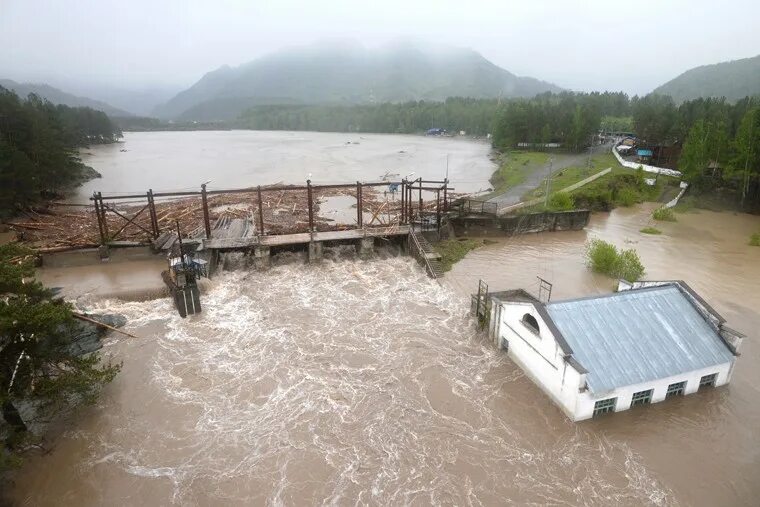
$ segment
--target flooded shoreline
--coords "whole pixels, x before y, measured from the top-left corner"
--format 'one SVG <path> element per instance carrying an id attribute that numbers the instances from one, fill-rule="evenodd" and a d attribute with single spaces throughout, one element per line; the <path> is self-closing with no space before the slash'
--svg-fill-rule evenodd
<path id="1" fill-rule="evenodd" d="M 201 183 L 208 182 L 208 190 L 239 188 L 271 184 L 303 184 L 309 178 L 316 184 L 379 181 L 385 177 L 397 180 L 413 173 L 415 178 L 442 180 L 447 173 L 457 192 L 472 192 L 489 188 L 488 181 L 496 167 L 488 156 L 491 149 L 488 143 L 466 138 L 445 138 L 408 135 L 234 130 L 228 131 L 155 132 L 127 132 L 120 143 L 93 146 L 81 152 L 82 161 L 100 173 L 102 177 L 87 182 L 68 198 L 71 203 L 87 204 L 94 190 L 107 194 L 130 193 L 144 194 L 151 187 L 154 192 L 165 191 L 199 190 Z"/>
<path id="2" fill-rule="evenodd" d="M 752 505 L 758 492 L 760 442 L 759 348 L 751 333 L 760 327 L 760 297 L 753 288 L 760 275 L 760 250 L 746 245 L 749 234 L 760 225 L 758 217 L 708 212 L 680 215 L 677 223 L 660 225 L 662 236 L 648 236 L 637 232 L 649 222 L 649 205 L 594 215 L 586 231 L 535 234 L 505 238 L 471 252 L 445 276 L 442 287 L 427 278 L 411 259 L 387 255 L 365 262 L 336 253 L 318 267 L 303 265 L 298 257 L 284 260 L 267 272 L 232 271 L 215 278 L 207 289 L 201 317 L 181 320 L 167 298 L 135 302 L 105 299 L 93 292 L 79 301 L 89 309 L 121 313 L 129 318 L 127 329 L 141 339 L 110 338 L 105 350 L 124 362 L 124 369 L 96 406 L 79 414 L 71 428 L 54 441 L 50 455 L 31 458 L 17 478 L 12 497 L 19 505 L 181 504 L 185 505 L 340 504 L 447 504 Z M 726 318 L 730 326 L 748 334 L 730 386 L 581 424 L 571 423 L 505 355 L 478 333 L 467 313 L 470 294 L 481 277 L 495 289 L 533 286 L 537 274 L 554 282 L 553 300 L 612 291 L 612 280 L 589 272 L 582 261 L 585 242 L 593 236 L 639 251 L 649 279 L 684 279 Z M 121 285 L 119 278 L 99 275 L 98 288 Z M 92 276 L 77 272 L 68 284 Z"/>

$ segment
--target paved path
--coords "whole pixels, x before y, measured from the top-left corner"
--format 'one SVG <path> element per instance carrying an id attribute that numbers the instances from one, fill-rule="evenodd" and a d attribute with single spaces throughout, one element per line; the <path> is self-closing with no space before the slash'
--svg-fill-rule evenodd
<path id="1" fill-rule="evenodd" d="M 494 202 L 498 203 L 499 207 L 512 205 L 521 201 L 524 194 L 536 188 L 543 183 L 549 172 L 549 166 L 548 162 L 546 164 L 533 166 L 522 183 L 508 189 L 503 193 L 489 199 L 488 202 Z M 566 154 L 562 153 L 552 155 L 552 173 L 572 166 L 583 166 L 587 164 L 588 152 L 576 154 Z M 595 146 L 592 151 L 595 154 L 602 153 L 610 149 L 611 144 L 605 144 L 603 145 Z"/>

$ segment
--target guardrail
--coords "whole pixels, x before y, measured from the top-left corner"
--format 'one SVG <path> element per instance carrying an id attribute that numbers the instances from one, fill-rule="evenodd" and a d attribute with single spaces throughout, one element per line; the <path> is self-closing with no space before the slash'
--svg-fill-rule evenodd
<path id="1" fill-rule="evenodd" d="M 461 213 L 474 214 L 497 214 L 498 210 L 498 202 L 481 201 L 473 199 L 464 199 L 456 202 L 451 206 Z"/>
<path id="2" fill-rule="evenodd" d="M 432 278 L 437 279 L 443 275 L 442 269 L 437 261 L 433 262 L 432 263 L 427 254 L 432 253 L 432 249 L 423 238 L 418 237 L 413 230 L 410 230 L 408 243 L 410 252 L 418 261 L 422 263 L 425 268 L 428 275 Z"/>
<path id="3" fill-rule="evenodd" d="M 638 169 L 640 168 L 646 172 L 661 174 L 676 177 L 681 177 L 682 173 L 679 171 L 640 163 L 625 161 L 617 150 L 618 144 L 613 146 L 612 151 L 617 160 L 622 166 L 633 169 Z"/>

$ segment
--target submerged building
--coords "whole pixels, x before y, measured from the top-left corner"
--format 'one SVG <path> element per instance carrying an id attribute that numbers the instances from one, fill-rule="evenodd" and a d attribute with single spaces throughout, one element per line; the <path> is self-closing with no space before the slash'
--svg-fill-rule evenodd
<path id="1" fill-rule="evenodd" d="M 602 414 L 621 411 L 639 405 L 659 402 L 671 397 L 691 394 L 701 389 L 727 384 L 730 380 L 743 335 L 725 326 L 725 320 L 683 281 L 659 281 L 628 283 L 621 281 L 617 292 L 612 294 L 545 303 L 523 290 L 479 293 L 473 300 L 473 305 L 497 346 L 507 351 L 509 355 L 542 390 L 575 422 Z"/>

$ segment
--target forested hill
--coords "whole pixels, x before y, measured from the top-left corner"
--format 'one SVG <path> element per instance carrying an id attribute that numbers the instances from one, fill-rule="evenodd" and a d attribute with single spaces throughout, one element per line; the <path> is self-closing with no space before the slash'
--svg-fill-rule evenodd
<path id="1" fill-rule="evenodd" d="M 760 95 L 760 55 L 754 57 L 698 67 L 691 69 L 654 90 L 654 94 L 669 95 L 678 103 L 698 98 L 717 97 L 724 97 L 729 101 L 733 102 L 748 96 Z"/>
<path id="2" fill-rule="evenodd" d="M 25 99 L 20 99 L 15 93 L 0 86 L 0 218 L 41 200 L 58 195 L 63 191 L 99 175 L 90 168 L 84 165 L 79 158 L 76 149 L 86 145 L 115 142 L 121 136 L 121 132 L 103 112 L 85 107 L 70 107 L 63 105 L 56 105 L 35 95 L 30 95 Z"/>
<path id="3" fill-rule="evenodd" d="M 6 79 L 0 79 L 0 86 L 13 91 L 18 95 L 23 98 L 27 97 L 30 93 L 34 94 L 55 104 L 60 104 L 72 107 L 88 107 L 97 110 L 102 111 L 111 117 L 126 117 L 133 116 L 132 113 L 114 107 L 104 102 L 74 95 L 45 84 L 20 83 Z"/>
<path id="4" fill-rule="evenodd" d="M 560 92 L 560 87 L 533 78 L 517 76 L 495 65 L 476 52 L 464 49 L 399 44 L 379 49 L 367 49 L 355 44 L 327 44 L 323 43 L 275 53 L 235 68 L 223 67 L 207 74 L 192 87 L 182 92 L 154 112 L 158 117 L 200 121 L 233 119 L 250 107 L 260 105 L 344 105 L 425 100 L 442 101 L 449 97 L 489 98 L 528 97 L 547 91 Z"/>

